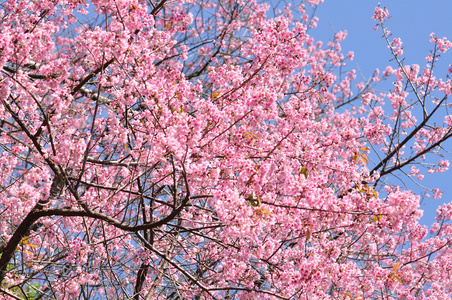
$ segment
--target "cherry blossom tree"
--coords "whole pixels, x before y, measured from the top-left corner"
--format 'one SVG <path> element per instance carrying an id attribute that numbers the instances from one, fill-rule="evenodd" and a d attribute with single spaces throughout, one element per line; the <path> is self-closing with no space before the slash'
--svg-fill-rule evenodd
<path id="1" fill-rule="evenodd" d="M 404 64 L 402 41 L 393 37 L 385 25 L 389 15 L 385 8 L 375 8 L 374 19 L 394 57 L 393 66 L 362 80 L 345 63 L 353 58 L 353 53 L 342 53 L 340 43 L 347 34 L 339 31 L 326 45 L 308 35 L 318 20 L 312 13 L 321 0 L 279 4 L 251 1 L 145 0 L 10 0 L 2 2 L 0 12 L 0 294 L 3 299 L 444 299 L 452 296 L 451 203 L 438 208 L 436 222 L 429 227 L 420 224 L 420 196 L 403 186 L 394 185 L 393 176 L 405 175 L 404 180 L 420 181 L 428 173 L 447 171 L 449 162 L 439 155 L 445 153 L 442 144 L 452 136 L 452 116 L 448 113 L 451 84 L 449 77 L 437 78 L 432 74 L 441 54 L 452 46 L 448 40 L 431 35 L 432 50 L 424 67 Z M 388 78 L 395 83 L 386 93 L 376 91 L 375 84 Z M 433 188 L 433 197 L 441 197 L 441 192 Z"/>

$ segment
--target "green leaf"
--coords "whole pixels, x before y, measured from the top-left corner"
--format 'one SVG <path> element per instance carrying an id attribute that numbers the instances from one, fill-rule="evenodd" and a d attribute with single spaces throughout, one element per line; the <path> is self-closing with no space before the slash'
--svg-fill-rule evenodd
<path id="1" fill-rule="evenodd" d="M 308 171 L 306 167 L 304 166 L 303 166 L 300 173 L 304 175 L 306 179 L 308 178 L 308 174 L 307 171 Z"/>
<path id="2" fill-rule="evenodd" d="M 253 193 L 253 194 L 247 197 L 246 199 L 249 205 L 253 206 L 251 207 L 255 207 L 259 206 L 260 202 L 257 196 Z"/>

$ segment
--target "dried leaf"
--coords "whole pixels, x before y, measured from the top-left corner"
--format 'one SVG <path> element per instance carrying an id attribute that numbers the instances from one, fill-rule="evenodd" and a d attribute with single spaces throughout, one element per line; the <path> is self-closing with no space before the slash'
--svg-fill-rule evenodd
<path id="1" fill-rule="evenodd" d="M 363 162 L 367 165 L 369 161 L 368 157 L 366 156 L 368 155 L 363 154 L 362 153 L 360 157 Z"/>
<path id="2" fill-rule="evenodd" d="M 211 96 L 211 97 L 215 99 L 218 98 L 221 93 L 219 89 L 218 91 L 212 93 Z"/>
<path id="3" fill-rule="evenodd" d="M 20 245 L 25 245 L 29 244 L 29 240 L 30 236 L 26 236 L 22 238 L 20 242 Z"/>
<path id="4" fill-rule="evenodd" d="M 400 265 L 400 263 L 396 263 L 396 266 L 395 264 L 392 270 L 392 272 L 393 272 L 397 271 Z"/>
<path id="5" fill-rule="evenodd" d="M 259 137 L 257 135 L 251 132 L 247 131 L 243 134 L 243 138 L 247 138 L 248 137 L 256 139 Z"/>
<path id="6" fill-rule="evenodd" d="M 263 207 L 259 207 L 259 211 L 265 215 L 267 216 L 272 214 L 271 213 L 270 211 Z"/>

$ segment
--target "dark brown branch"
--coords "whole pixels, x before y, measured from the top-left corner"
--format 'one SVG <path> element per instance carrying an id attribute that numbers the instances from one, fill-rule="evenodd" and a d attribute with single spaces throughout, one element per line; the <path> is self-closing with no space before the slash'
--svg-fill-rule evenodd
<path id="1" fill-rule="evenodd" d="M 115 58 L 111 58 L 110 60 L 100 66 L 95 70 L 92 72 L 82 80 L 80 82 L 76 87 L 72 90 L 71 95 L 75 95 L 86 83 L 99 73 L 101 72 L 111 64 L 115 61 Z"/>
<path id="2" fill-rule="evenodd" d="M 156 249 L 137 232 L 136 234 L 138 238 L 142 241 L 145 247 L 153 252 L 159 256 L 166 261 L 192 281 L 193 283 L 199 287 L 211 297 L 211 299 L 217 299 L 214 295 L 195 278 L 190 274 L 188 273 L 181 267 L 176 263 L 175 263 L 169 258 L 167 256 Z"/>
<path id="3" fill-rule="evenodd" d="M 182 210 L 186 206 L 190 199 L 190 191 L 188 185 L 187 179 L 184 172 L 184 179 L 186 186 L 186 195 L 181 204 L 174 209 L 169 215 L 159 221 L 153 222 L 144 223 L 140 225 L 128 225 L 102 213 L 92 211 L 92 210 L 84 208 L 84 210 L 60 209 L 43 209 L 39 211 L 35 212 L 36 220 L 41 217 L 50 216 L 85 217 L 94 218 L 92 219 L 102 220 L 120 229 L 130 232 L 136 232 L 144 230 L 156 228 L 169 222 L 175 218 Z"/>
<path id="4" fill-rule="evenodd" d="M 0 285 L 6 277 L 7 269 L 9 262 L 13 256 L 16 249 L 20 243 L 20 242 L 26 235 L 32 225 L 36 222 L 39 217 L 35 214 L 43 207 L 39 202 L 28 214 L 22 222 L 15 231 L 14 233 L 3 250 L 2 256 L 0 258 Z"/>
<path id="5" fill-rule="evenodd" d="M 413 131 L 399 144 L 395 147 L 393 151 L 386 156 L 383 160 L 381 160 L 379 164 L 373 168 L 373 170 L 369 173 L 372 175 L 380 168 L 384 165 L 396 154 L 401 150 L 404 145 L 408 143 L 414 136 L 416 134 L 425 126 L 430 119 L 435 113 L 436 111 L 447 98 L 447 96 L 441 100 L 435 108 Z"/>
<path id="6" fill-rule="evenodd" d="M 427 148 L 420 152 L 414 156 L 401 163 L 394 166 L 388 170 L 383 170 L 380 174 L 380 176 L 382 176 L 393 172 L 394 171 L 398 170 L 412 162 L 419 157 L 428 153 L 435 148 L 439 146 L 445 141 L 451 137 L 452 137 L 450 133 L 446 135 L 442 138 L 442 139 L 435 143 L 431 145 Z M 451 130 L 448 131 L 450 132 Z"/>
<path id="7" fill-rule="evenodd" d="M 166 2 L 167 2 L 167 0 L 163 0 L 161 1 L 160 1 L 158 5 L 156 5 L 150 13 L 150 14 L 155 16 L 163 7 Z"/>

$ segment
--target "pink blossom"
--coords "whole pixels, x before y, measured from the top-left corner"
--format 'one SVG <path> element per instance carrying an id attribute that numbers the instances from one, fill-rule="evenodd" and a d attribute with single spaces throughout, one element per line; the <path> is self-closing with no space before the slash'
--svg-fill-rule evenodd
<path id="1" fill-rule="evenodd" d="M 373 15 L 372 20 L 376 21 L 377 20 L 381 22 L 388 17 L 389 14 L 387 9 L 385 8 L 376 7 L 374 13 L 374 17 Z"/>

